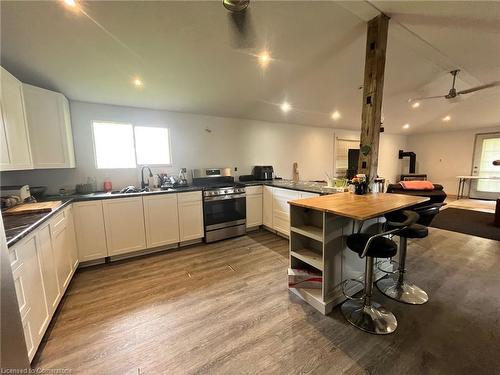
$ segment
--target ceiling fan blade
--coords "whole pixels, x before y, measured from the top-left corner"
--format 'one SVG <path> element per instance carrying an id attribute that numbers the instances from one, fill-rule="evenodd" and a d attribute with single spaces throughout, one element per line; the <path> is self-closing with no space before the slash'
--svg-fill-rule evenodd
<path id="1" fill-rule="evenodd" d="M 496 81 L 484 85 L 478 86 L 471 88 L 459 91 L 457 94 L 458 95 L 466 94 L 481 90 L 498 86 L 500 86 L 500 81 Z"/>
<path id="2" fill-rule="evenodd" d="M 412 98 L 407 101 L 410 103 L 423 100 L 434 99 L 441 98 L 445 98 L 445 96 L 444 95 L 441 95 L 437 96 L 430 96 L 428 97 Z"/>

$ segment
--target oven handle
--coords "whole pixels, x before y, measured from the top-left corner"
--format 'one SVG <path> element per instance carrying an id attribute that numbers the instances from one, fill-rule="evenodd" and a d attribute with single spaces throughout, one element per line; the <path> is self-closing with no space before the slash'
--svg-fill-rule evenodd
<path id="1" fill-rule="evenodd" d="M 204 200 L 207 201 L 211 201 L 228 200 L 232 200 L 240 198 L 245 198 L 246 196 L 245 192 L 241 194 L 235 194 L 218 196 L 204 197 Z"/>

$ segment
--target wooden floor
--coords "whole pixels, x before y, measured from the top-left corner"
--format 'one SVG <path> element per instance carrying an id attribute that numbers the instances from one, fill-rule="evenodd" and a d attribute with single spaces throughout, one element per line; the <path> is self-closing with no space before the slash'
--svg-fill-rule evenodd
<path id="1" fill-rule="evenodd" d="M 288 241 L 265 231 L 255 232 L 243 237 L 96 267 L 78 272 L 33 364 L 42 368 L 71 368 L 73 374 L 288 374 L 303 373 L 326 374 L 498 374 L 500 370 L 500 242 L 430 228 L 429 238 L 410 242 L 408 260 L 409 276 L 429 293 L 431 302 L 422 306 L 402 305 L 376 294 L 376 298 L 396 314 L 399 324 L 397 333 L 387 336 L 376 336 L 364 333 L 347 324 L 337 308 L 326 318 L 287 291 L 286 277 Z"/>

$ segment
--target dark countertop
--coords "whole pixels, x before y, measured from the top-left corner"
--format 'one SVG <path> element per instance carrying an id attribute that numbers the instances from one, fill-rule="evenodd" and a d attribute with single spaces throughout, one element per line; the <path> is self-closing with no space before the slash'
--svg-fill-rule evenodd
<path id="1" fill-rule="evenodd" d="M 35 229 L 62 210 L 72 202 L 70 198 L 69 200 L 63 200 L 62 204 L 51 212 L 47 213 L 41 213 L 17 215 L 4 215 L 3 218 L 5 233 L 8 247 L 12 246 L 25 237 Z"/>
<path id="2" fill-rule="evenodd" d="M 114 193 L 98 192 L 87 194 L 57 195 L 53 195 L 45 196 L 43 200 L 52 200 L 71 199 L 74 201 L 87 201 L 94 200 L 111 199 L 129 197 L 145 196 L 149 195 L 164 194 L 169 194 L 186 192 L 201 191 L 203 188 L 196 186 L 189 186 L 185 187 L 173 188 L 166 190 L 159 190 L 146 192 L 128 193 Z"/>
<path id="3" fill-rule="evenodd" d="M 79 195 L 75 194 L 71 195 L 52 195 L 46 196 L 43 200 L 47 201 L 62 200 L 63 204 L 53 211 L 48 213 L 17 215 L 4 216 L 3 218 L 8 248 L 12 246 L 54 215 L 69 204 L 74 202 L 133 197 L 161 194 L 167 194 L 198 191 L 203 189 L 198 186 L 189 186 L 148 192 L 116 194 L 100 192 Z M 317 193 L 321 195 L 336 193 L 333 189 L 327 188 L 325 184 L 310 182 L 295 182 L 288 180 L 273 180 L 271 181 L 248 181 L 240 183 L 246 186 L 256 186 L 263 185 L 275 187 L 306 192 Z"/>
<path id="4" fill-rule="evenodd" d="M 297 182 L 294 182 L 290 180 L 268 180 L 266 181 L 244 181 L 240 183 L 246 186 L 256 186 L 263 185 L 292 190 L 295 190 L 305 192 L 316 193 L 321 195 L 325 195 L 337 193 L 337 191 L 333 188 L 328 188 L 325 183 L 311 182 L 305 182 L 301 181 Z"/>

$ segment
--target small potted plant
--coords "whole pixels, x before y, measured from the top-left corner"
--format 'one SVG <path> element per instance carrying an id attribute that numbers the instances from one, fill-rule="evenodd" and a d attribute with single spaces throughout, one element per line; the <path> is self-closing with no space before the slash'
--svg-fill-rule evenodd
<path id="1" fill-rule="evenodd" d="M 354 193 L 358 195 L 362 195 L 366 194 L 368 189 L 367 190 L 368 185 L 366 179 L 366 175 L 364 174 L 357 174 L 350 182 L 354 187 Z"/>

